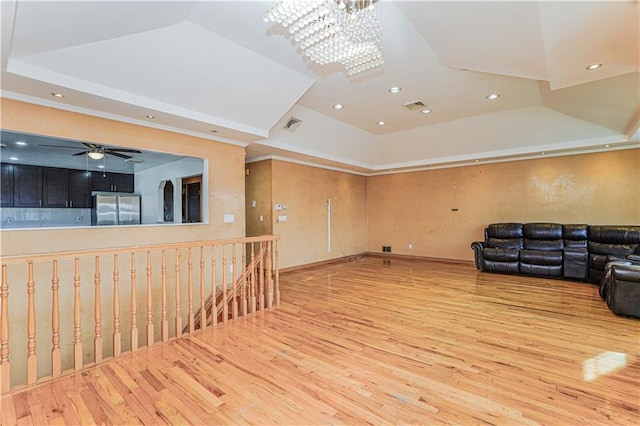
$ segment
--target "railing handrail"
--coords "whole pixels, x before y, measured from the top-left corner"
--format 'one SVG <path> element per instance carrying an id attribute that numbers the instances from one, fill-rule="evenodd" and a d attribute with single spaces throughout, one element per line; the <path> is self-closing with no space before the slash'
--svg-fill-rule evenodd
<path id="1" fill-rule="evenodd" d="M 232 244 L 279 240 L 281 236 L 273 235 L 263 235 L 252 237 L 240 237 L 231 239 L 201 240 L 194 241 L 134 246 L 126 246 L 98 249 L 91 249 L 28 254 L 24 255 L 20 255 L 0 256 L 0 263 L 5 265 L 29 261 L 42 261 L 53 260 L 63 258 L 70 258 L 90 256 L 99 256 L 124 252 L 128 253 L 150 251 L 161 249 L 176 249 L 203 246 L 215 246 Z"/>

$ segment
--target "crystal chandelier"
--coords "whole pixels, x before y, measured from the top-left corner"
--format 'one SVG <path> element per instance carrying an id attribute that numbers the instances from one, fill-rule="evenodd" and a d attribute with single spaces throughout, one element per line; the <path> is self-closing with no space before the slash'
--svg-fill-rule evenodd
<path id="1" fill-rule="evenodd" d="M 379 0 L 283 0 L 267 12 L 264 18 L 265 23 L 274 22 L 280 24 L 288 30 L 308 58 L 319 64 L 339 63 L 344 65 L 350 76 L 384 64 L 381 49 L 381 32 L 374 5 Z"/>

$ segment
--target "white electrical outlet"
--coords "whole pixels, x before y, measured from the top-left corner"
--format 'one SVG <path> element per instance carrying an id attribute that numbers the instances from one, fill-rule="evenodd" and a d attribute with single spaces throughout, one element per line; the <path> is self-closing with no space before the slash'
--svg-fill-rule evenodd
<path id="1" fill-rule="evenodd" d="M 279 215 L 278 220 L 280 222 L 286 222 L 287 220 L 287 215 Z"/>
<path id="2" fill-rule="evenodd" d="M 411 243 L 409 243 L 408 246 L 409 249 L 413 249 L 413 244 Z"/>
<path id="3" fill-rule="evenodd" d="M 264 221 L 264 216 L 262 215 L 259 216 L 259 221 L 262 222 Z"/>
<path id="4" fill-rule="evenodd" d="M 233 223 L 235 220 L 235 218 L 233 214 L 225 214 L 223 220 L 224 223 Z"/>

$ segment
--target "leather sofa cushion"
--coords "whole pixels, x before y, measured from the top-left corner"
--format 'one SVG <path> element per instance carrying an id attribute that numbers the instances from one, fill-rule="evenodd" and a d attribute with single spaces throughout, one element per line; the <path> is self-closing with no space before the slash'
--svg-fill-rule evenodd
<path id="1" fill-rule="evenodd" d="M 584 240 L 572 240 L 564 239 L 564 248 L 582 248 L 587 249 L 588 244 L 586 239 Z"/>
<path id="2" fill-rule="evenodd" d="M 595 269 L 604 270 L 607 263 L 609 259 L 609 255 L 605 254 L 591 254 L 590 252 L 589 257 L 589 267 Z"/>
<path id="3" fill-rule="evenodd" d="M 622 244 L 608 243 L 588 241 L 588 252 L 595 254 L 610 255 L 621 256 L 623 257 L 634 253 L 638 248 L 638 244 Z"/>
<path id="4" fill-rule="evenodd" d="M 563 227 L 563 238 L 566 240 L 574 240 L 578 241 L 582 240 L 586 241 L 588 238 L 588 225 L 584 224 L 564 224 Z"/>
<path id="5" fill-rule="evenodd" d="M 498 262 L 485 259 L 484 264 L 485 271 L 491 272 L 502 273 L 519 273 L 519 262 L 515 261 L 516 262 Z"/>
<path id="6" fill-rule="evenodd" d="M 532 250 L 524 249 L 520 251 L 520 261 L 522 264 L 541 265 L 563 265 L 563 251 L 550 251 Z"/>
<path id="7" fill-rule="evenodd" d="M 563 239 L 548 240 L 526 239 L 525 237 L 525 241 L 524 245 L 525 249 L 535 250 L 539 250 L 554 251 L 561 250 L 564 248 Z"/>
<path id="8" fill-rule="evenodd" d="M 588 232 L 588 241 L 593 242 L 615 244 L 640 244 L 640 226 L 590 226 Z"/>
<path id="9" fill-rule="evenodd" d="M 613 272 L 614 279 L 621 281 L 632 282 L 640 284 L 640 266 L 636 265 L 616 265 L 613 269 L 612 274 Z"/>
<path id="10" fill-rule="evenodd" d="M 521 249 L 525 246 L 522 238 L 493 238 L 489 237 L 487 243 L 487 247 L 493 248 L 508 249 Z"/>
<path id="11" fill-rule="evenodd" d="M 525 239 L 546 240 L 558 240 L 563 238 L 563 228 L 561 224 L 549 223 L 526 223 L 523 227 L 523 234 Z"/>
<path id="12" fill-rule="evenodd" d="M 485 248 L 483 251 L 483 258 L 486 260 L 502 262 L 517 262 L 519 257 L 520 250 L 516 248 L 511 249 L 491 248 Z"/>
<path id="13" fill-rule="evenodd" d="M 561 277 L 563 269 L 561 265 L 531 265 L 520 263 L 520 273 L 538 276 L 542 276 Z"/>
<path id="14" fill-rule="evenodd" d="M 523 225 L 520 223 L 496 223 L 488 225 L 487 230 L 487 237 L 492 238 L 504 239 L 511 238 L 523 238 Z"/>

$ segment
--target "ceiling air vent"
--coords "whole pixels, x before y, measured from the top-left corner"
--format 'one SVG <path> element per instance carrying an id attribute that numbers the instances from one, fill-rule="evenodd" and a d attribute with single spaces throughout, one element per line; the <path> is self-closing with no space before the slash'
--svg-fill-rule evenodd
<path id="1" fill-rule="evenodd" d="M 291 116 L 284 125 L 282 128 L 291 132 L 295 132 L 301 124 L 302 120 L 296 118 L 292 116 Z"/>
<path id="2" fill-rule="evenodd" d="M 416 100 L 418 101 L 414 101 L 403 104 L 404 107 L 410 110 L 421 110 L 425 108 L 427 106 L 420 100 Z"/>

